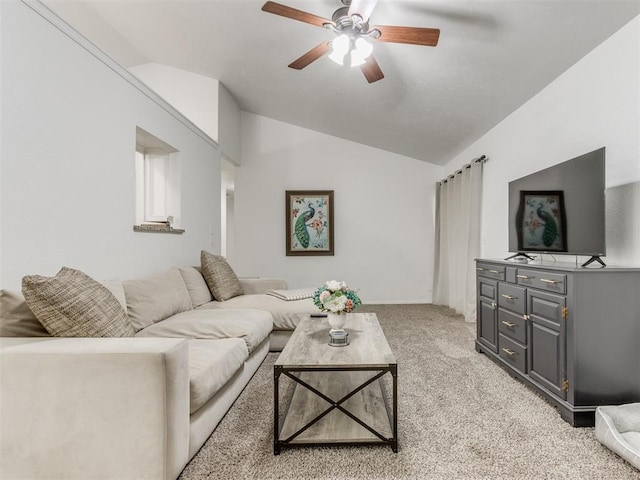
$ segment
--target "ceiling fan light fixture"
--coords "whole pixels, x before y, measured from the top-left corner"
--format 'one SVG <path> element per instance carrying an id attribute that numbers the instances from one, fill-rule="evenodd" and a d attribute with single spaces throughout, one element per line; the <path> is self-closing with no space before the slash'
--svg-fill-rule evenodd
<path id="1" fill-rule="evenodd" d="M 383 79 L 384 75 L 372 53 L 373 48 L 369 41 L 374 40 L 381 42 L 428 46 L 435 47 L 438 43 L 441 29 L 388 25 L 369 26 L 370 16 L 378 0 L 341 0 L 343 7 L 334 10 L 331 20 L 269 0 L 262 6 L 262 11 L 331 30 L 337 37 L 332 41 L 325 41 L 313 48 L 287 66 L 299 71 L 327 54 L 336 64 L 350 66 L 359 66 L 368 82 L 373 83 Z"/>
<path id="2" fill-rule="evenodd" d="M 332 47 L 332 51 L 329 57 L 331 60 L 340 65 L 344 65 L 344 58 L 349 52 L 351 44 L 350 38 L 346 34 L 342 34 L 337 37 L 331 42 Z"/>
<path id="3" fill-rule="evenodd" d="M 359 66 L 365 63 L 366 59 L 372 54 L 373 50 L 373 45 L 363 38 L 360 37 L 355 40 L 355 48 L 351 52 L 351 66 Z"/>
<path id="4" fill-rule="evenodd" d="M 366 60 L 371 54 L 373 50 L 373 46 L 366 40 L 362 37 L 359 37 L 354 40 L 346 34 L 341 34 L 332 41 L 332 48 L 333 50 L 329 56 L 331 60 L 340 65 L 345 65 L 345 60 L 349 55 L 349 66 L 358 66 L 364 64 Z"/>

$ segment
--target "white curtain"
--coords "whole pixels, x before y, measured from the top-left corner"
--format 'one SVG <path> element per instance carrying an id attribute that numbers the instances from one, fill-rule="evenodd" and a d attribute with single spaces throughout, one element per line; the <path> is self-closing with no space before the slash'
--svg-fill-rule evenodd
<path id="1" fill-rule="evenodd" d="M 466 321 L 475 321 L 476 316 L 475 277 L 474 259 L 480 255 L 481 235 L 480 237 L 483 159 L 465 166 L 459 171 L 437 184 L 435 262 L 433 303 L 448 306 L 464 316 Z"/>

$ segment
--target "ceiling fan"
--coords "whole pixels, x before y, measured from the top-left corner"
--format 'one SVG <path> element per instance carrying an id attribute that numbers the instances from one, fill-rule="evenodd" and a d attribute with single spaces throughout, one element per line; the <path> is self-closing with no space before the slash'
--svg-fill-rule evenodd
<path id="1" fill-rule="evenodd" d="M 337 35 L 334 40 L 320 43 L 287 66 L 300 70 L 329 52 L 330 59 L 342 65 L 359 66 L 368 82 L 372 83 L 384 78 L 384 74 L 372 54 L 373 47 L 369 40 L 382 42 L 399 43 L 428 46 L 437 46 L 440 29 L 402 26 L 369 26 L 369 17 L 378 0 L 341 0 L 343 5 L 333 13 L 331 20 L 268 0 L 262 7 L 263 11 L 332 30 Z"/>

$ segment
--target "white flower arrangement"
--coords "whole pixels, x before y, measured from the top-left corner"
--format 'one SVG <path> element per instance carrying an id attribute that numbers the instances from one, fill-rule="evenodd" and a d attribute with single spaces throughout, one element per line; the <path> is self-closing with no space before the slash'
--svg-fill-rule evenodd
<path id="1" fill-rule="evenodd" d="M 314 304 L 323 312 L 339 314 L 352 312 L 357 306 L 361 305 L 361 301 L 356 292 L 350 289 L 346 283 L 341 281 L 330 280 L 316 290 L 313 297 Z"/>

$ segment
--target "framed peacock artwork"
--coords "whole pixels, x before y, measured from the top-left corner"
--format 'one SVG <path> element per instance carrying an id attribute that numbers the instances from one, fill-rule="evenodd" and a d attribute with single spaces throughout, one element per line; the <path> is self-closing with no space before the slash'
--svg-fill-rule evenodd
<path id="1" fill-rule="evenodd" d="M 294 191 L 286 190 L 286 256 L 334 256 L 333 202 L 333 191 L 322 191 L 316 190 Z"/>
<path id="2" fill-rule="evenodd" d="M 519 208 L 516 219 L 516 228 L 518 235 L 518 249 L 524 251 L 567 252 L 567 221 L 564 203 L 564 191 L 521 191 Z"/>

